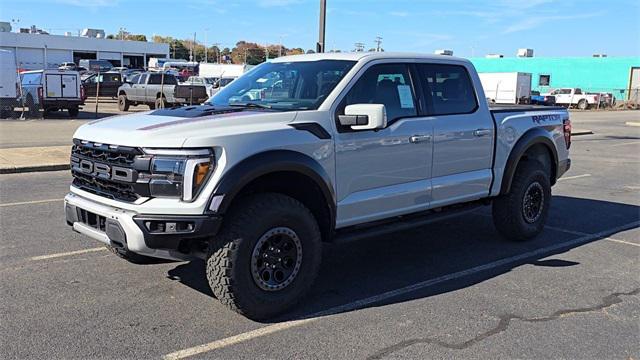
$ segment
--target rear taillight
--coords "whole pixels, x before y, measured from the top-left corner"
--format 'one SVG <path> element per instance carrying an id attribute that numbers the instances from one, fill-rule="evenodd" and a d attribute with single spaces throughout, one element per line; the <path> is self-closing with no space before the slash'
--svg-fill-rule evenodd
<path id="1" fill-rule="evenodd" d="M 80 96 L 82 100 L 86 100 L 85 91 L 84 87 L 82 84 L 80 87 Z"/>
<path id="2" fill-rule="evenodd" d="M 571 145 L 571 134 L 572 128 L 570 119 L 564 119 L 563 122 L 563 129 L 566 148 L 569 149 Z"/>
<path id="3" fill-rule="evenodd" d="M 44 88 L 40 87 L 38 89 L 38 97 L 40 101 L 40 105 L 41 104 L 43 103 L 43 97 L 44 97 L 43 93 L 43 89 Z"/>

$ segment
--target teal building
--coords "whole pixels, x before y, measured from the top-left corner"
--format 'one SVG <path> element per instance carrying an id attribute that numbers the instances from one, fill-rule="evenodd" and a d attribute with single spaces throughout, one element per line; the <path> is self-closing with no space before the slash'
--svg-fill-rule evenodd
<path id="1" fill-rule="evenodd" d="M 543 92 L 553 89 L 567 87 L 574 87 L 590 92 L 612 92 L 617 99 L 629 99 L 630 93 L 632 98 L 637 95 L 639 84 L 637 80 L 640 76 L 640 57 L 516 57 L 511 58 L 470 58 L 478 72 L 523 72 L 532 74 L 532 90 Z"/>

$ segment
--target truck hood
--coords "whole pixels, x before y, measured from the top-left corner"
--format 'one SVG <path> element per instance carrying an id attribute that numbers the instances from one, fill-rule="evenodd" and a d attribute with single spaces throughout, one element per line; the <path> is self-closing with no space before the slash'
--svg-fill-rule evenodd
<path id="1" fill-rule="evenodd" d="M 127 115 L 114 116 L 90 122 L 77 129 L 73 137 L 79 139 L 102 143 L 136 147 L 159 147 L 176 148 L 183 147 L 189 138 L 202 136 L 204 132 L 217 136 L 222 136 L 253 131 L 257 128 L 261 128 L 273 126 L 277 127 L 295 120 L 296 112 L 275 112 L 260 110 L 237 108 L 216 108 L 204 106 L 192 106 L 175 109 L 165 109 Z"/>

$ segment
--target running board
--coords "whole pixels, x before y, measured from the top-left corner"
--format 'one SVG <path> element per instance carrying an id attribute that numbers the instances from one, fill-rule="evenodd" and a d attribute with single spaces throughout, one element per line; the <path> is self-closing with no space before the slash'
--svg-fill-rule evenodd
<path id="1" fill-rule="evenodd" d="M 332 243 L 345 243 L 388 234 L 426 225 L 432 223 L 445 220 L 466 214 L 471 212 L 488 203 L 476 201 L 471 203 L 442 208 L 441 210 L 429 210 L 424 212 L 391 218 L 361 225 L 357 225 L 337 230 Z"/>

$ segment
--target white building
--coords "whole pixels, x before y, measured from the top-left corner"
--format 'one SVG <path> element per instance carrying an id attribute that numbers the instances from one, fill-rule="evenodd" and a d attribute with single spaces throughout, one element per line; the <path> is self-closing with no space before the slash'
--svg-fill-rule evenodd
<path id="1" fill-rule="evenodd" d="M 108 60 L 115 66 L 129 66 L 139 68 L 145 67 L 149 57 L 169 58 L 169 44 L 148 42 L 115 40 L 86 37 L 4 32 L 0 32 L 0 49 L 13 51 L 16 56 L 16 63 L 20 69 L 32 69 L 55 68 L 64 62 L 73 62 L 78 63 L 80 59 L 101 59 Z"/>

